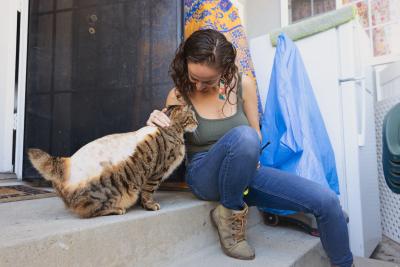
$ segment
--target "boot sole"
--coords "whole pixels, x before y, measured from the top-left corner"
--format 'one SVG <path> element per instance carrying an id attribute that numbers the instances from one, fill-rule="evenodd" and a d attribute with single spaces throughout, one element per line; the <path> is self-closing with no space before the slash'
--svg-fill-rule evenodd
<path id="1" fill-rule="evenodd" d="M 210 212 L 210 217 L 212 225 L 217 229 L 217 232 L 219 237 L 220 245 L 224 253 L 228 256 L 236 259 L 245 260 L 251 260 L 255 259 L 255 255 L 251 257 L 245 257 L 235 256 L 231 254 L 230 253 L 223 245 L 221 241 L 221 237 L 219 232 L 218 227 L 214 219 L 212 214 L 214 210 L 213 208 Z"/>

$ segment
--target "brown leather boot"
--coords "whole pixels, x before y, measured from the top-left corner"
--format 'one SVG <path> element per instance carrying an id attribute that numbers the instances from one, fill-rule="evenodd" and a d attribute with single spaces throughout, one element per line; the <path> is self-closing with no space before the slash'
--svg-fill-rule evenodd
<path id="1" fill-rule="evenodd" d="M 237 211 L 228 209 L 221 205 L 219 205 L 214 209 L 210 213 L 211 220 L 216 228 L 217 228 L 220 240 L 221 246 L 225 254 L 234 258 L 245 260 L 250 260 L 255 258 L 255 253 L 253 248 L 247 243 L 246 238 L 245 232 L 246 224 L 246 216 L 248 212 L 248 207 L 245 203 L 243 210 Z"/>

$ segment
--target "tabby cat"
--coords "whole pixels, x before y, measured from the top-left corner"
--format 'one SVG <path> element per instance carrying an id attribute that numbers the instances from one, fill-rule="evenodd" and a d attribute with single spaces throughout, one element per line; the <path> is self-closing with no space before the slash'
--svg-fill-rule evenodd
<path id="1" fill-rule="evenodd" d="M 125 213 L 127 209 L 135 204 L 140 197 L 141 203 L 144 208 L 150 210 L 160 210 L 160 205 L 153 200 L 153 194 L 163 180 L 167 178 L 183 161 L 185 152 L 184 139 L 184 132 L 193 132 L 197 127 L 197 122 L 193 110 L 188 106 L 170 106 L 166 112 L 171 120 L 170 126 L 165 128 L 149 126 L 144 127 L 134 132 L 108 135 L 93 141 L 82 147 L 70 157 L 53 157 L 39 149 L 29 149 L 28 154 L 33 165 L 45 179 L 51 181 L 54 187 L 64 202 L 66 206 L 81 217 L 85 218 L 106 215 L 120 215 Z"/>

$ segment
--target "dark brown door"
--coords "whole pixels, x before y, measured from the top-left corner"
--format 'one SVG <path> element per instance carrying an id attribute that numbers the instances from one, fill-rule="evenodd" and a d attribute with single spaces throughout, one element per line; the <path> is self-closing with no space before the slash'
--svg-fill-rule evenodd
<path id="1" fill-rule="evenodd" d="M 26 112 L 24 150 L 31 147 L 40 148 L 54 155 L 70 156 L 82 146 L 95 139 L 108 134 L 131 131 L 144 126 L 151 110 L 162 108 L 167 94 L 173 85 L 168 73 L 169 64 L 182 37 L 182 0 L 31 0 L 30 7 L 27 90 L 26 95 Z M 35 178 L 40 177 L 31 166 L 25 154 L 23 172 L 24 178 Z"/>

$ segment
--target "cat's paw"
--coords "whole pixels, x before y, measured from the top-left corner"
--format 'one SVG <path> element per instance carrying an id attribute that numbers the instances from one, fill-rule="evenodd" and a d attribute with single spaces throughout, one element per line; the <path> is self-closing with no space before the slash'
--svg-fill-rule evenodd
<path id="1" fill-rule="evenodd" d="M 126 213 L 126 209 L 122 208 L 118 209 L 117 210 L 117 215 L 124 215 Z"/>
<path id="2" fill-rule="evenodd" d="M 160 204 L 153 201 L 149 201 L 145 203 L 142 203 L 142 205 L 146 210 L 150 210 L 155 211 L 160 210 Z"/>

